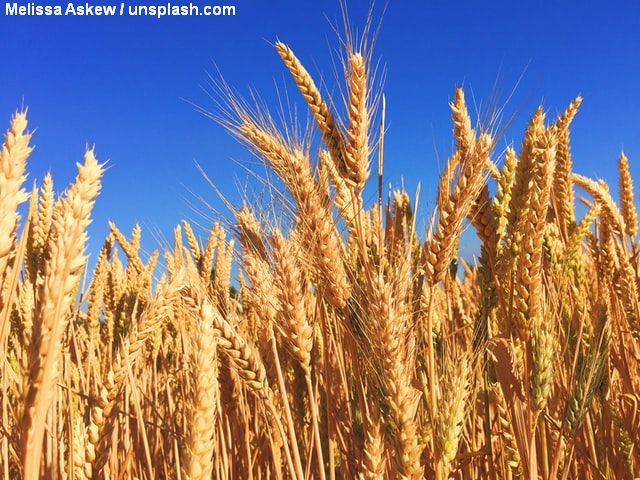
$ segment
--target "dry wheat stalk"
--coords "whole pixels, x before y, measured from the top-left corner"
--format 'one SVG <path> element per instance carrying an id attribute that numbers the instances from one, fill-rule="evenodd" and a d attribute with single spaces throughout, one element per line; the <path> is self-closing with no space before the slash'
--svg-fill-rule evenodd
<path id="1" fill-rule="evenodd" d="M 196 480 L 210 479 L 213 471 L 213 456 L 215 444 L 216 426 L 215 418 L 218 392 L 216 358 L 216 338 L 214 334 L 213 324 L 210 320 L 212 307 L 205 300 L 201 307 L 201 312 L 197 321 L 195 336 L 195 350 L 193 362 L 194 376 L 193 398 L 190 404 L 190 420 L 188 425 L 185 461 L 183 466 L 185 478 Z"/>
<path id="2" fill-rule="evenodd" d="M 70 294 L 75 284 L 75 276 L 84 264 L 84 247 L 86 240 L 86 228 L 90 222 L 89 217 L 95 199 L 99 191 L 103 167 L 97 162 L 93 150 L 86 151 L 83 164 L 79 164 L 77 177 L 64 199 L 62 211 L 54 220 L 54 228 L 56 232 L 56 242 L 50 246 L 50 257 L 45 268 L 45 277 L 40 296 L 40 301 L 34 321 L 34 339 L 29 353 L 30 365 L 28 380 L 29 385 L 25 398 L 25 409 L 22 421 L 24 461 L 24 475 L 26 479 L 36 479 L 39 475 L 40 460 L 45 423 L 45 417 L 53 398 L 54 389 L 59 373 L 59 358 L 62 348 L 62 340 L 68 321 L 67 313 L 72 299 Z"/>

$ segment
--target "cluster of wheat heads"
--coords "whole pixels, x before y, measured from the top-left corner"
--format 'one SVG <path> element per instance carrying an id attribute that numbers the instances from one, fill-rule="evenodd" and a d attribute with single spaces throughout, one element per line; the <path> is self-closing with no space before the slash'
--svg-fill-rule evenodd
<path id="1" fill-rule="evenodd" d="M 265 162 L 284 187 L 281 208 L 234 208 L 232 226 L 216 223 L 201 240 L 187 221 L 175 229 L 174 246 L 166 251 L 160 268 L 157 252 L 148 257 L 140 254 L 141 229 L 126 236 L 113 223 L 91 274 L 84 283 L 86 231 L 92 206 L 99 192 L 103 167 L 88 149 L 73 184 L 59 197 L 49 175 L 29 195 L 23 187 L 31 140 L 24 111 L 13 116 L 0 155 L 0 300 L 1 390 L 0 469 L 2 479 L 210 479 L 263 478 L 320 479 L 633 478 L 640 475 L 640 339 L 638 227 L 628 160 L 619 156 L 620 200 L 617 204 L 605 183 L 573 173 L 568 130 L 582 99 L 577 98 L 555 121 L 547 121 L 542 107 L 530 119 L 520 149 L 494 153 L 495 139 L 470 117 L 462 90 L 456 89 L 451 105 L 455 146 L 439 181 L 436 206 L 426 234 L 416 230 L 416 200 L 400 189 L 368 203 L 362 193 L 375 163 L 379 180 L 383 164 L 384 112 L 377 115 L 368 55 L 348 47 L 345 53 L 345 118 L 340 118 L 291 49 L 279 42 L 276 49 L 308 105 L 322 143 L 320 148 L 277 127 L 265 112 L 258 114 L 232 98 L 223 124 Z M 482 253 L 473 264 L 457 259 L 461 231 L 470 224 L 478 233 Z M 582 191 L 580 213 L 577 219 L 575 190 Z M 278 211 L 285 218 L 269 219 L 264 210 Z"/>

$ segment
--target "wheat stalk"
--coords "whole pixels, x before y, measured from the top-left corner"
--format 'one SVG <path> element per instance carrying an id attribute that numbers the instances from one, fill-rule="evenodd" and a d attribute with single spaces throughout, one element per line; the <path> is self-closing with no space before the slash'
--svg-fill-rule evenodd
<path id="1" fill-rule="evenodd" d="M 99 192 L 103 167 L 97 162 L 93 150 L 86 151 L 83 164 L 79 164 L 77 177 L 63 201 L 63 208 L 59 215 L 54 218 L 54 228 L 56 232 L 56 241 L 51 245 L 50 256 L 45 268 L 45 278 L 40 295 L 41 300 L 34 321 L 34 338 L 29 354 L 29 364 L 28 387 L 25 397 L 25 411 L 22 419 L 24 462 L 24 479 L 33 479 L 38 478 L 45 424 L 45 417 L 53 398 L 53 392 L 59 373 L 59 356 L 62 349 L 62 340 L 68 321 L 67 312 L 72 301 L 71 294 L 75 284 L 75 277 L 84 264 L 84 247 L 86 240 L 86 228 L 90 222 L 89 217 L 95 199 Z"/>

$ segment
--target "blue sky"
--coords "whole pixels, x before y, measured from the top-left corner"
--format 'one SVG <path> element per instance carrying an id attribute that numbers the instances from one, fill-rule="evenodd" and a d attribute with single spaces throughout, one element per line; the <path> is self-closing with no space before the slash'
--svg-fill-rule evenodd
<path id="1" fill-rule="evenodd" d="M 246 183 L 247 175 L 241 164 L 251 162 L 251 156 L 219 126 L 195 111 L 189 101 L 208 109 L 216 108 L 203 89 L 209 73 L 219 68 L 227 82 L 242 92 L 254 87 L 269 105 L 277 100 L 275 84 L 297 94 L 269 42 L 280 39 L 288 43 L 316 77 L 322 74 L 329 87 L 336 85 L 331 64 L 337 39 L 331 24 L 341 23 L 339 1 L 281 0 L 236 0 L 236 17 L 126 18 L 19 18 L 0 15 L 0 53 L 3 59 L 0 113 L 5 126 L 11 113 L 23 104 L 29 107 L 36 148 L 29 163 L 30 179 L 40 180 L 47 170 L 52 170 L 59 191 L 73 178 L 75 162 L 81 159 L 85 143 L 96 144 L 97 156 L 110 164 L 94 214 L 90 250 L 95 251 L 107 231 L 106 220 L 113 220 L 127 232 L 137 221 L 145 227 L 146 247 L 154 247 L 151 228 L 170 236 L 173 226 L 184 216 L 199 220 L 189 206 L 193 191 L 224 211 L 193 163 L 199 162 L 226 196 L 238 202 L 237 185 Z M 503 100 L 522 77 L 505 112 L 516 115 L 502 142 L 519 141 L 526 120 L 541 101 L 552 117 L 579 93 L 586 98 L 574 125 L 573 144 L 575 170 L 616 183 L 616 157 L 623 147 L 631 160 L 632 172 L 640 183 L 640 9 L 637 2 L 537 1 L 502 2 L 390 0 L 374 54 L 387 66 L 385 93 L 387 98 L 386 179 L 397 185 L 403 178 L 409 191 L 420 181 L 425 212 L 432 206 L 437 174 L 451 149 L 451 128 L 447 103 L 456 84 L 464 84 L 469 99 L 488 102 L 494 95 L 496 78 Z M 362 24 L 369 2 L 348 1 L 353 26 Z"/>

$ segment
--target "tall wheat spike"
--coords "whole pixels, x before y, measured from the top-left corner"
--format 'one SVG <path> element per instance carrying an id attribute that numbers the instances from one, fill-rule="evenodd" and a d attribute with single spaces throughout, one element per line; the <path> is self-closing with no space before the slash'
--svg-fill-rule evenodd
<path id="1" fill-rule="evenodd" d="M 26 178 L 25 174 L 26 162 L 32 150 L 29 144 L 31 136 L 26 130 L 27 126 L 26 112 L 23 111 L 15 114 L 12 118 L 9 130 L 6 132 L 0 155 L 0 281 L 4 275 L 12 248 L 18 220 L 18 214 L 17 209 L 18 205 L 27 199 L 27 194 L 22 185 Z"/>
<path id="2" fill-rule="evenodd" d="M 621 208 L 625 226 L 625 231 L 629 236 L 633 238 L 637 235 L 638 229 L 638 218 L 636 210 L 634 197 L 633 184 L 629 168 L 629 161 L 625 154 L 621 152 L 618 162 Z"/>
<path id="3" fill-rule="evenodd" d="M 86 229 L 90 221 L 89 216 L 95 199 L 99 192 L 103 167 L 97 162 L 93 150 L 86 151 L 83 164 L 78 164 L 78 171 L 76 179 L 65 196 L 60 213 L 54 217 L 53 227 L 56 233 L 55 243 L 51 244 L 50 257 L 45 268 L 45 279 L 40 292 L 41 300 L 36 311 L 33 330 L 33 340 L 29 353 L 29 365 L 28 386 L 25 397 L 25 408 L 22 421 L 24 462 L 24 479 L 34 479 L 39 477 L 40 460 L 45 426 L 45 417 L 53 398 L 53 389 L 59 374 L 59 359 L 62 349 L 62 341 L 68 322 L 68 311 L 72 300 L 71 293 L 75 286 L 76 276 L 85 263 L 84 251 L 86 240 Z"/>
<path id="4" fill-rule="evenodd" d="M 196 326 L 195 350 L 193 367 L 195 376 L 193 400 L 190 407 L 190 421 L 188 425 L 187 442 L 187 453 L 184 466 L 184 474 L 186 478 L 195 480 L 211 478 L 213 471 L 213 454 L 215 443 L 215 430 L 216 426 L 215 415 L 218 392 L 216 358 L 216 339 L 214 334 L 213 323 L 209 321 L 211 306 L 203 304 L 201 313 Z"/>

